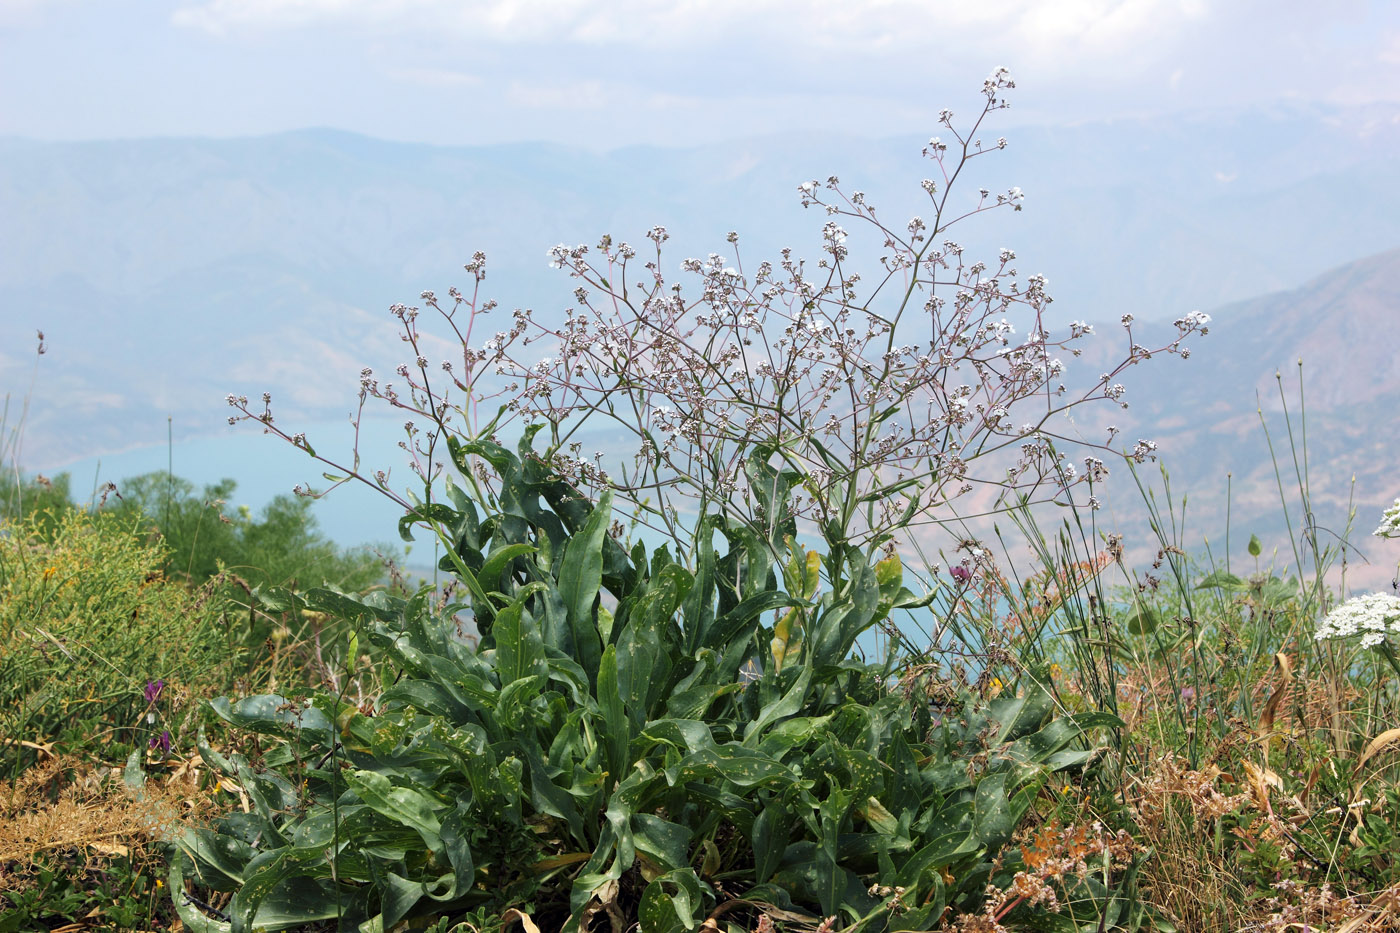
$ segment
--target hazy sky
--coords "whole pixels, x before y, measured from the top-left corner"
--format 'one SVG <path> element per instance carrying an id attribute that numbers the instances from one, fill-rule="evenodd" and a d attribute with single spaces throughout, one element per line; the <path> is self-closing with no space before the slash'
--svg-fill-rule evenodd
<path id="1" fill-rule="evenodd" d="M 1285 100 L 1349 103 L 1400 99 L 1400 4 L 1389 0 L 966 0 L 665 0 L 0 0 L 0 135 L 72 139 L 167 135 L 245 135 L 327 125 L 391 139 L 454 143 L 548 140 L 605 148 L 628 143 L 691 143 L 807 127 L 877 135 L 930 131 L 939 108 L 972 109 L 981 80 L 998 64 L 1011 68 L 1018 83 L 1012 117 L 1054 122 Z"/>

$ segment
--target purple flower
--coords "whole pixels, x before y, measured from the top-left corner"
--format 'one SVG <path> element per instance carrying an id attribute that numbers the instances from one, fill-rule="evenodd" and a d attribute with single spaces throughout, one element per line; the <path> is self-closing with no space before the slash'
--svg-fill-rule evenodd
<path id="1" fill-rule="evenodd" d="M 160 697 L 165 685 L 165 681 L 162 678 L 155 681 L 148 681 L 144 691 L 144 696 L 148 704 L 154 704 Z"/>
<path id="2" fill-rule="evenodd" d="M 972 575 L 969 569 L 961 565 L 956 565 L 950 568 L 950 574 L 954 580 L 961 584 L 965 584 L 971 580 Z"/>
<path id="3" fill-rule="evenodd" d="M 168 754 L 172 746 L 171 736 L 168 730 L 163 730 L 159 737 L 152 737 L 149 741 L 149 747 L 152 749 L 159 749 L 162 754 Z"/>

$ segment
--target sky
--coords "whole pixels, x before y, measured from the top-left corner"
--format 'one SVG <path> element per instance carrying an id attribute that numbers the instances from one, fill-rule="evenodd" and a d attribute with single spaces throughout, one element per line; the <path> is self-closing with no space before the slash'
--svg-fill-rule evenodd
<path id="1" fill-rule="evenodd" d="M 335 127 L 386 139 L 458 145 L 542 140 L 603 150 L 631 144 L 687 145 L 804 129 L 881 137 L 928 130 L 943 106 L 976 108 L 981 80 L 998 65 L 1010 68 L 1018 86 L 1008 120 L 1059 124 L 1126 116 L 1299 101 L 1345 104 L 1400 100 L 1400 3 L 1359 0 L 938 0 L 607 0 L 0 0 L 0 136 L 58 139 L 258 135 L 308 127 Z"/>

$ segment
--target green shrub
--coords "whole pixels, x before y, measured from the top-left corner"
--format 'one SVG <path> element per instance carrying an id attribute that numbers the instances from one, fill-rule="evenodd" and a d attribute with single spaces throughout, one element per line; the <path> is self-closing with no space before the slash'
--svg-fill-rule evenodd
<path id="1" fill-rule="evenodd" d="M 223 508 L 233 497 L 238 485 L 230 478 L 205 487 L 199 495 L 191 482 L 159 471 L 129 478 L 119 483 L 120 499 L 110 501 L 107 512 L 144 524 L 163 539 L 166 551 L 165 566 L 168 573 L 200 583 L 228 570 L 252 586 L 308 587 L 328 584 L 357 591 L 382 581 L 384 574 L 382 563 L 372 552 L 341 549 L 319 532 L 310 499 L 281 494 L 276 497 L 255 516 L 245 505 L 225 516 Z"/>
<path id="2" fill-rule="evenodd" d="M 165 555 L 133 523 L 68 509 L 58 516 L 38 515 L 0 527 L 0 757 L 10 776 L 34 758 L 35 746 L 83 747 L 102 760 L 124 756 L 132 747 L 167 743 L 164 733 L 178 734 L 193 697 L 227 689 L 242 652 L 231 644 L 218 605 L 208 589 L 193 589 L 167 580 L 161 573 Z"/>
<path id="3" fill-rule="evenodd" d="M 51 479 L 40 475 L 28 479 L 20 480 L 14 475 L 7 472 L 0 476 L 0 520 L 14 520 L 35 519 L 34 530 L 47 540 L 51 539 L 63 514 L 73 509 L 71 498 L 69 473 L 61 473 Z"/>
<path id="4" fill-rule="evenodd" d="M 308 594 L 311 605 L 361 622 L 362 634 L 403 672 L 371 714 L 327 693 L 303 702 L 267 695 L 213 705 L 231 724 L 285 740 L 259 764 L 203 746 L 200 753 L 254 800 L 253 810 L 186 834 L 170 888 L 182 891 L 186 879 L 235 894 L 226 909 L 232 930 L 279 929 L 338 916 L 341 930 L 422 929 L 444 914 L 530 912 L 544 929 L 583 929 L 596 913 L 637 919 L 648 932 L 691 930 L 735 896 L 786 917 L 833 918 L 875 929 L 927 929 L 948 909 L 977 910 L 991 881 L 1007 882 L 1021 860 L 1007 844 L 1052 771 L 1080 771 L 1097 757 L 1086 730 L 1120 724 L 1102 712 L 1053 719 L 1051 698 L 1038 688 L 935 722 L 926 703 L 892 689 L 895 657 L 872 665 L 852 657 L 856 641 L 894 609 L 916 605 L 896 556 L 871 565 L 854 552 L 845 555 L 850 574 L 818 593 L 818 565 L 834 563 L 791 543 L 786 566 L 775 565 L 768 544 L 738 523 L 706 520 L 693 571 L 678 563 L 665 547 L 624 549 L 610 534 L 611 495 L 592 505 L 528 449 L 528 436 L 518 457 L 489 442 L 453 446 L 457 457 L 481 456 L 500 474 L 502 510 L 484 513 L 463 494 L 420 510 L 454 545 L 445 561 L 465 581 L 481 636 L 478 649 L 462 638 L 450 613 L 434 612 L 430 594 L 352 600 L 325 589 Z M 1125 916 L 1124 893 L 1087 878 L 1065 881 L 1070 895 Z M 225 929 L 188 904 L 181 914 L 191 929 Z"/>

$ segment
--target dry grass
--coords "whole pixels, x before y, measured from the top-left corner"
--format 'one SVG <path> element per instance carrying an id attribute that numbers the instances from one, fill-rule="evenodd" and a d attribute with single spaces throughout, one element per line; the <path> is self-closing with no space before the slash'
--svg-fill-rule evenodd
<path id="1" fill-rule="evenodd" d="M 201 792 L 202 763 L 197 756 L 189 760 L 168 762 L 162 773 L 158 766 L 148 765 L 148 778 L 140 788 L 127 785 L 121 768 L 94 765 L 76 758 L 50 756 L 21 775 L 13 784 L 0 785 L 0 891 L 27 886 L 36 857 L 43 853 L 66 855 L 89 867 L 99 867 L 113 859 L 129 859 L 138 864 L 156 858 L 155 844 L 173 837 L 187 822 L 209 818 L 216 808 L 209 794 Z"/>

